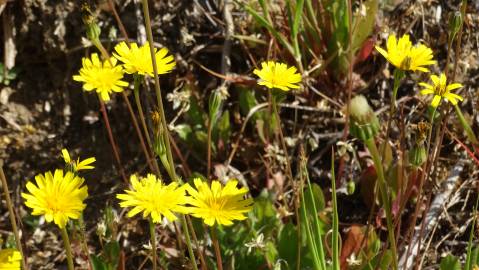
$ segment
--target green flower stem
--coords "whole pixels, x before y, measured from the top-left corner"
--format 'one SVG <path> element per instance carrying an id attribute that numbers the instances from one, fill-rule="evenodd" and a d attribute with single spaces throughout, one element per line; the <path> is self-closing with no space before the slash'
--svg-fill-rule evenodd
<path id="1" fill-rule="evenodd" d="M 16 246 L 17 250 L 21 253 L 23 269 L 27 270 L 29 269 L 25 258 L 24 255 L 20 239 L 20 236 L 19 231 L 17 226 L 15 213 L 13 209 L 13 205 L 12 200 L 11 200 L 7 182 L 3 169 L 3 162 L 4 161 L 0 160 L 0 176 L 4 193 L 7 206 L 9 214 L 10 221 L 12 228 L 12 230 L 15 236 Z"/>
<path id="2" fill-rule="evenodd" d="M 182 182 L 178 178 L 175 171 L 174 161 L 172 155 L 170 142 L 168 125 L 166 121 L 162 98 L 160 86 L 154 46 L 150 17 L 149 13 L 148 0 L 142 0 L 142 3 L 146 29 L 147 31 L 147 38 L 150 45 L 150 50 L 153 68 L 154 75 L 155 89 L 157 98 L 158 108 L 160 114 L 161 122 L 162 127 L 164 131 L 162 136 L 164 136 L 165 145 L 167 157 L 169 163 L 170 171 L 169 169 L 170 176 L 173 181 Z M 190 237 L 189 231 L 186 220 L 185 215 L 181 215 L 180 217 L 185 236 L 185 240 L 187 245 L 190 258 L 193 269 L 196 270 L 198 269 L 197 264 L 193 250 Z"/>
<path id="3" fill-rule="evenodd" d="M 221 255 L 220 245 L 216 234 L 217 227 L 216 225 L 210 228 L 211 234 L 211 236 L 215 252 L 216 259 L 217 263 L 217 269 L 219 270 L 223 270 L 222 256 Z"/>
<path id="4" fill-rule="evenodd" d="M 150 150 L 149 153 L 150 158 L 151 156 L 151 162 L 155 171 L 155 173 L 159 176 L 161 175 L 158 163 L 153 153 L 153 145 L 152 145 L 150 137 L 146 123 L 144 114 L 142 106 L 140 99 L 139 89 L 140 87 L 141 79 L 144 77 L 139 75 L 134 75 L 134 96 L 136 104 L 138 109 L 140 120 L 147 142 L 148 146 Z"/>
<path id="5" fill-rule="evenodd" d="M 468 138 L 474 145 L 478 146 L 479 144 L 479 142 L 472 129 L 468 123 L 467 122 L 461 110 L 458 105 L 457 103 L 456 105 L 454 105 L 456 113 L 462 126 L 464 129 Z"/>
<path id="6" fill-rule="evenodd" d="M 157 270 L 157 266 L 156 241 L 155 225 L 152 220 L 153 219 L 149 218 L 149 225 L 150 237 L 152 252 L 152 256 L 153 270 Z"/>
<path id="7" fill-rule="evenodd" d="M 385 138 L 386 142 L 389 138 L 389 134 L 391 127 L 393 116 L 395 114 L 396 110 L 396 106 L 397 94 L 400 83 L 402 79 L 405 75 L 404 71 L 401 70 L 396 68 L 394 72 L 394 77 L 393 92 L 391 96 L 389 115 L 388 118 L 386 131 Z M 386 150 L 385 144 L 382 153 L 382 157 L 384 158 Z"/>
<path id="8" fill-rule="evenodd" d="M 74 270 L 74 267 L 72 254 L 70 242 L 68 234 L 66 227 L 62 228 L 60 228 L 63 240 L 66 253 L 68 266 L 68 270 Z"/>
<path id="9" fill-rule="evenodd" d="M 387 186 L 384 174 L 382 160 L 375 142 L 373 137 L 365 141 L 365 143 L 373 159 L 374 165 L 377 173 L 379 188 L 380 193 L 384 209 L 385 209 L 387 223 L 388 235 L 389 240 L 392 253 L 393 261 L 393 269 L 396 270 L 398 269 L 397 255 L 396 244 L 396 239 L 394 233 L 394 228 L 391 207 L 391 203 L 389 199 L 388 193 Z"/>

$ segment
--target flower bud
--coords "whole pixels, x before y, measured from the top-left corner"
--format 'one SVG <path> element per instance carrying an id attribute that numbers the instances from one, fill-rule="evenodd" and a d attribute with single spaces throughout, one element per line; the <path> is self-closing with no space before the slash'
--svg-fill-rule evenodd
<path id="1" fill-rule="evenodd" d="M 96 17 L 95 16 L 91 10 L 91 8 L 88 4 L 84 3 L 81 8 L 82 14 L 82 19 L 87 29 L 86 30 L 86 34 L 88 39 L 94 44 L 98 43 L 101 32 L 101 30 L 96 21 Z"/>
<path id="2" fill-rule="evenodd" d="M 378 132 L 380 127 L 378 119 L 374 112 L 368 103 L 367 99 L 363 95 L 359 95 L 350 100 L 350 133 L 354 136 L 360 139 L 365 141 L 375 136 Z"/>
<path id="3" fill-rule="evenodd" d="M 427 159 L 426 150 L 423 144 L 421 143 L 422 144 L 418 144 L 412 148 L 409 152 L 408 157 L 409 155 L 409 163 L 414 167 L 418 167 L 422 166 Z"/>
<path id="4" fill-rule="evenodd" d="M 455 35 L 458 33 L 463 22 L 463 20 L 461 12 L 457 11 L 454 12 L 454 13 L 450 15 L 449 22 L 449 33 L 451 41 L 454 39 Z"/>

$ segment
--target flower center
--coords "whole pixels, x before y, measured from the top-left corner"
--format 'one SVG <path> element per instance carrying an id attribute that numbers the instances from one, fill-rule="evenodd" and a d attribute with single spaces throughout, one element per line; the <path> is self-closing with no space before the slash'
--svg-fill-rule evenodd
<path id="1" fill-rule="evenodd" d="M 443 96 L 446 92 L 446 85 L 438 84 L 440 85 L 436 85 L 434 91 L 436 95 Z"/>
<path id="2" fill-rule="evenodd" d="M 411 66 L 412 58 L 410 56 L 406 56 L 401 63 L 400 67 L 401 67 L 402 70 L 409 70 Z"/>

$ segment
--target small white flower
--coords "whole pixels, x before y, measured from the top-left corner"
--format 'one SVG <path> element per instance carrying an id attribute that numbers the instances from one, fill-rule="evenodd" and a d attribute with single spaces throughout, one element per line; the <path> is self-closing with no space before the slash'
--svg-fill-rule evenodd
<path id="1" fill-rule="evenodd" d="M 245 246 L 248 247 L 248 253 L 252 253 L 251 252 L 253 248 L 263 249 L 265 246 L 264 240 L 264 236 L 261 232 L 256 238 L 253 238 L 251 242 L 245 243 Z"/>

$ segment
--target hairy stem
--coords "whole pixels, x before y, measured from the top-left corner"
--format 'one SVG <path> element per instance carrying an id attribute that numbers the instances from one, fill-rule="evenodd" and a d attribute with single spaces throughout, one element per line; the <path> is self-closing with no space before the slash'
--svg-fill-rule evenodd
<path id="1" fill-rule="evenodd" d="M 152 256 L 153 270 L 157 270 L 157 263 L 156 244 L 156 238 L 155 225 L 150 217 L 149 221 L 149 225 L 150 237 L 152 252 Z"/>
<path id="2" fill-rule="evenodd" d="M 66 253 L 68 266 L 68 270 L 74 270 L 74 267 L 72 254 L 70 242 L 68 234 L 66 227 L 64 227 L 60 229 L 63 240 Z"/>

